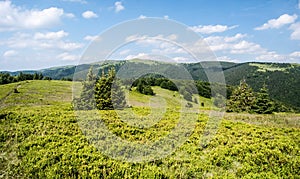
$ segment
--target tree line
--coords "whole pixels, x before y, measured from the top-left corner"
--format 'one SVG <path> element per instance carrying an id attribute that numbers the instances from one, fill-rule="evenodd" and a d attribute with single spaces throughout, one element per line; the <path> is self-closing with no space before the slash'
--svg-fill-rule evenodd
<path id="1" fill-rule="evenodd" d="M 281 103 L 270 98 L 268 90 L 266 85 L 265 84 L 260 88 L 259 92 L 254 92 L 250 85 L 247 84 L 245 79 L 243 79 L 242 81 L 241 79 L 239 86 L 238 86 L 233 90 L 232 94 L 228 100 L 227 99 L 226 110 L 228 112 L 244 112 L 248 113 L 267 114 L 271 114 L 274 112 L 288 112 L 292 111 L 292 109 Z"/>
<path id="2" fill-rule="evenodd" d="M 0 85 L 3 84 L 7 84 L 21 81 L 30 80 L 51 80 L 51 78 L 46 76 L 42 76 L 44 75 L 41 73 L 28 74 L 20 72 L 18 75 L 14 76 L 13 76 L 8 73 L 0 73 Z"/>
<path id="3" fill-rule="evenodd" d="M 116 73 L 113 67 L 106 74 L 103 72 L 99 79 L 93 74 L 93 70 L 91 67 L 83 84 L 83 88 L 79 98 L 75 98 L 73 101 L 73 105 L 75 109 L 87 110 L 94 109 L 110 109 L 123 108 L 127 106 L 125 98 L 124 88 L 131 90 L 135 90 L 146 95 L 156 95 L 151 87 L 152 86 L 159 86 L 162 88 L 174 91 L 178 91 L 187 101 L 198 103 L 193 96 L 195 94 L 209 98 L 213 98 L 213 102 L 215 106 L 224 108 L 226 103 L 226 112 L 242 112 L 264 114 L 270 114 L 274 112 L 284 112 L 291 111 L 291 109 L 283 104 L 270 98 L 268 90 L 266 85 L 263 85 L 259 92 L 254 92 L 252 88 L 247 84 L 245 80 L 241 81 L 239 86 L 234 88 L 230 86 L 226 86 L 219 84 L 211 84 L 207 82 L 182 80 L 172 81 L 161 76 L 156 76 L 150 75 L 142 77 L 136 80 L 130 79 L 121 80 L 116 78 Z M 221 89 L 226 87 L 227 95 L 221 95 Z M 215 85 L 213 89 L 211 85 Z"/>
<path id="4" fill-rule="evenodd" d="M 87 75 L 86 80 L 82 82 L 83 88 L 81 92 L 80 97 L 74 98 L 73 103 L 74 108 L 80 110 L 103 109 L 110 109 L 121 108 L 126 107 L 125 95 L 123 89 L 123 88 L 127 88 L 129 90 L 135 90 L 143 94 L 148 95 L 155 95 L 152 86 L 159 86 L 164 89 L 167 89 L 173 91 L 178 91 L 182 95 L 184 99 L 191 102 L 198 103 L 197 99 L 193 97 L 194 94 L 198 94 L 203 97 L 210 98 L 214 95 L 219 93 L 218 89 L 226 87 L 227 91 L 231 94 L 231 88 L 223 85 L 218 84 L 214 84 L 215 86 L 213 92 L 211 89 L 211 84 L 207 82 L 196 81 L 192 80 L 171 80 L 159 75 L 153 74 L 149 74 L 145 76 L 141 77 L 137 79 L 116 79 L 116 73 L 114 68 L 112 68 L 106 72 L 103 71 L 99 79 L 93 73 L 93 68 L 91 67 Z M 227 96 L 223 96 L 223 98 L 227 98 Z"/>

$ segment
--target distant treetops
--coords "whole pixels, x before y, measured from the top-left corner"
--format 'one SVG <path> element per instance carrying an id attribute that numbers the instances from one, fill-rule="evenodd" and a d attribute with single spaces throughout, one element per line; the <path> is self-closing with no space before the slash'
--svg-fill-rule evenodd
<path id="1" fill-rule="evenodd" d="M 42 76 L 44 75 L 41 73 L 27 74 L 20 72 L 18 75 L 14 76 L 13 76 L 8 73 L 0 73 L 0 85 L 3 84 L 7 84 L 21 81 L 32 80 L 51 80 L 51 78 L 46 76 Z"/>
<path id="2" fill-rule="evenodd" d="M 265 84 L 263 86 L 260 90 L 259 92 L 255 93 L 251 87 L 247 84 L 245 79 L 244 79 L 240 81 L 240 85 L 236 88 L 233 90 L 232 94 L 227 102 L 227 107 L 226 105 L 227 112 L 245 112 L 249 113 L 268 114 L 272 114 L 270 113 L 281 111 L 283 107 L 278 104 L 274 101 L 270 99 L 268 92 L 268 90 Z"/>

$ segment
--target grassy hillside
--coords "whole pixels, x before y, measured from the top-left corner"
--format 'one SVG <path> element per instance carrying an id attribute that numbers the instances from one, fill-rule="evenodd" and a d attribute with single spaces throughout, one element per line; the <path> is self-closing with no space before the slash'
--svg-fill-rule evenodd
<path id="1" fill-rule="evenodd" d="M 266 83 L 271 97 L 272 98 L 293 107 L 300 109 L 300 101 L 299 97 L 300 91 L 300 64 L 268 63 L 259 63 L 255 62 L 251 63 L 242 63 L 240 64 L 228 62 L 220 62 L 221 66 L 217 67 L 215 62 L 203 62 L 197 63 L 182 64 L 191 75 L 193 79 L 205 81 L 208 81 L 205 71 L 213 72 L 216 71 L 223 71 L 227 85 L 238 85 L 240 81 L 244 78 L 246 79 L 247 83 L 257 91 Z M 113 66 L 118 70 L 123 64 L 131 63 L 130 67 L 134 70 L 142 68 L 146 70 L 157 69 L 161 72 L 164 72 L 171 77 L 178 78 L 185 78 L 185 76 L 174 72 L 179 69 L 174 64 L 152 61 L 148 61 L 135 59 L 131 61 L 109 61 L 92 64 L 94 67 L 95 73 L 101 73 L 102 70 L 106 71 Z M 27 71 L 28 73 L 41 72 L 44 76 L 48 76 L 54 79 L 60 79 L 65 78 L 79 80 L 84 79 L 91 65 L 91 64 L 84 64 L 76 66 L 78 67 L 72 66 L 58 67 L 40 70 L 41 71 Z M 131 72 L 129 69 L 128 74 L 124 73 L 124 75 L 130 76 Z M 10 72 L 14 75 L 18 74 L 20 72 Z M 74 77 L 73 75 L 76 70 L 76 74 Z"/>
<path id="2" fill-rule="evenodd" d="M 300 133 L 299 114 L 250 115 L 246 114 L 226 114 L 219 127 L 217 133 L 209 144 L 205 146 L 200 145 L 204 129 L 209 119 L 207 113 L 211 112 L 203 109 L 197 114 L 197 119 L 195 129 L 184 143 L 171 154 L 165 158 L 154 161 L 141 163 L 129 163 L 112 159 L 103 154 L 90 144 L 80 129 L 78 121 L 70 105 L 72 93 L 72 83 L 59 81 L 30 81 L 17 84 L 0 85 L 0 92 L 1 96 L 0 103 L 0 176 L 6 178 L 76 178 L 80 177 L 86 178 L 204 178 L 299 178 L 300 156 Z M 120 119 L 115 111 L 83 111 L 83 113 L 98 113 L 104 116 L 103 120 L 112 132 L 122 138 L 132 142 L 151 142 L 165 136 L 173 129 L 177 122 L 180 110 L 176 108 L 181 100 L 180 96 L 170 91 L 155 87 L 157 101 L 164 99 L 168 107 L 161 120 L 151 127 L 147 128 L 140 128 L 129 125 Z M 128 94 L 133 110 L 138 114 L 145 115 L 149 109 L 147 105 L 151 97 L 142 95 L 133 91 Z M 207 106 L 212 105 L 208 99 L 201 98 L 200 101 L 204 101 Z M 19 93 L 11 92 L 17 86 Z"/>

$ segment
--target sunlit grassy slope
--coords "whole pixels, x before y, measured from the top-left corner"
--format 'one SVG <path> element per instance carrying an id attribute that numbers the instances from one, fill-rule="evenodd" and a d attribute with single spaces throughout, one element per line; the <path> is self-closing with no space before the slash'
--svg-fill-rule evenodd
<path id="1" fill-rule="evenodd" d="M 209 120 L 207 113 L 211 104 L 210 99 L 200 98 L 198 103 L 205 102 L 205 107 L 197 115 L 196 127 L 191 133 L 186 142 L 167 157 L 159 160 L 141 163 L 131 163 L 114 160 L 98 151 L 94 146 L 90 144 L 77 123 L 78 121 L 71 107 L 72 93 L 72 82 L 56 81 L 30 81 L 0 86 L 0 166 L 0 177 L 9 178 L 100 178 L 244 178 L 300 178 L 300 156 L 300 114 L 253 115 L 247 114 L 226 114 L 219 127 L 217 133 L 208 145 L 202 147 L 200 144 L 206 124 Z M 100 111 L 104 121 L 108 128 L 114 134 L 125 140 L 135 142 L 152 142 L 167 135 L 176 125 L 180 111 L 171 106 L 179 107 L 181 99 L 178 93 L 154 87 L 156 96 L 152 97 L 142 95 L 133 91 L 128 94 L 130 104 L 135 112 L 144 115 L 149 109 L 149 101 L 153 101 L 153 107 L 163 100 L 168 109 L 161 120 L 149 128 L 141 128 L 129 125 L 119 118 L 115 111 Z M 19 93 L 13 93 L 14 88 L 18 89 Z M 88 113 L 96 111 L 83 111 L 83 113 Z"/>

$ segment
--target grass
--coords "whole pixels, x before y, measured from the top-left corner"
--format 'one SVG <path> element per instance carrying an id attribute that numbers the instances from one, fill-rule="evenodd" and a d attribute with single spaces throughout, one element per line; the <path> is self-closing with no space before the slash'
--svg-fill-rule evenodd
<path id="1" fill-rule="evenodd" d="M 173 92 L 156 87 L 153 89 L 157 94 L 158 102 L 164 98 L 166 105 L 166 111 L 162 113 L 161 119 L 155 122 L 149 121 L 144 117 L 151 113 L 148 103 L 152 97 L 130 92 L 129 96 L 133 107 L 122 111 L 81 111 L 85 115 L 93 116 L 93 118 L 78 118 L 72 109 L 70 104 L 72 97 L 72 83 L 64 81 L 30 81 L 21 85 L 18 89 L 21 93 L 11 93 L 5 100 L 1 101 L 0 118 L 0 177 L 9 178 L 153 178 L 300 178 L 300 143 L 299 114 L 252 115 L 248 114 L 226 114 L 220 124 L 217 133 L 208 144 L 204 146 L 200 145 L 205 127 L 209 119 L 206 110 L 201 110 L 196 115 L 194 130 L 188 135 L 184 143 L 167 156 L 153 161 L 137 163 L 127 162 L 113 159 L 104 154 L 95 147 L 96 142 L 89 141 L 90 137 L 101 136 L 100 129 L 95 125 L 89 130 L 85 131 L 82 125 L 88 123 L 80 123 L 88 120 L 95 121 L 99 115 L 109 130 L 120 138 L 133 143 L 142 144 L 152 143 L 168 135 L 178 123 L 180 110 L 171 107 L 180 105 L 181 99 L 179 95 Z M 0 85 L 0 91 L 7 94 L 14 88 L 16 84 Z M 137 115 L 136 125 L 123 120 L 131 117 L 130 111 Z M 205 107 L 212 105 L 208 99 L 200 98 L 199 101 L 205 101 Z M 123 117 L 119 118 L 116 112 L 122 112 Z M 83 135 L 84 132 L 90 132 L 90 135 Z M 116 148 L 116 152 L 121 152 L 120 148 Z"/>
<path id="2" fill-rule="evenodd" d="M 248 64 L 251 66 L 255 66 L 258 67 L 258 71 L 263 72 L 269 71 L 273 72 L 276 71 L 280 71 L 284 72 L 289 68 L 284 68 L 276 66 L 273 65 L 275 64 L 265 64 L 253 63 Z"/>
<path id="3" fill-rule="evenodd" d="M 172 91 L 155 86 L 151 88 L 153 89 L 153 90 L 156 95 L 154 96 L 144 95 L 134 90 L 129 93 L 127 90 L 127 95 L 126 95 L 129 102 L 129 105 L 136 106 L 149 106 L 150 101 L 157 102 L 158 107 L 161 107 L 164 103 L 167 107 L 172 108 L 179 108 L 187 103 L 188 102 L 182 98 L 178 91 Z M 197 98 L 198 104 L 194 102 L 190 102 L 194 105 L 194 109 L 207 110 L 213 108 L 211 99 L 205 98 L 198 95 L 193 95 L 193 98 Z M 202 102 L 204 106 L 200 106 Z"/>
<path id="4" fill-rule="evenodd" d="M 6 94 L 10 93 L 11 94 L 4 99 L 1 104 L 1 107 L 10 106 L 14 107 L 19 106 L 26 106 L 30 105 L 31 106 L 36 105 L 40 106 L 41 105 L 58 105 L 63 104 L 70 103 L 72 99 L 72 82 L 60 81 L 56 81 L 27 81 L 19 83 L 14 83 L 6 85 L 1 85 L 0 92 L 2 94 Z M 13 90 L 17 85 L 19 93 L 12 93 Z"/>

